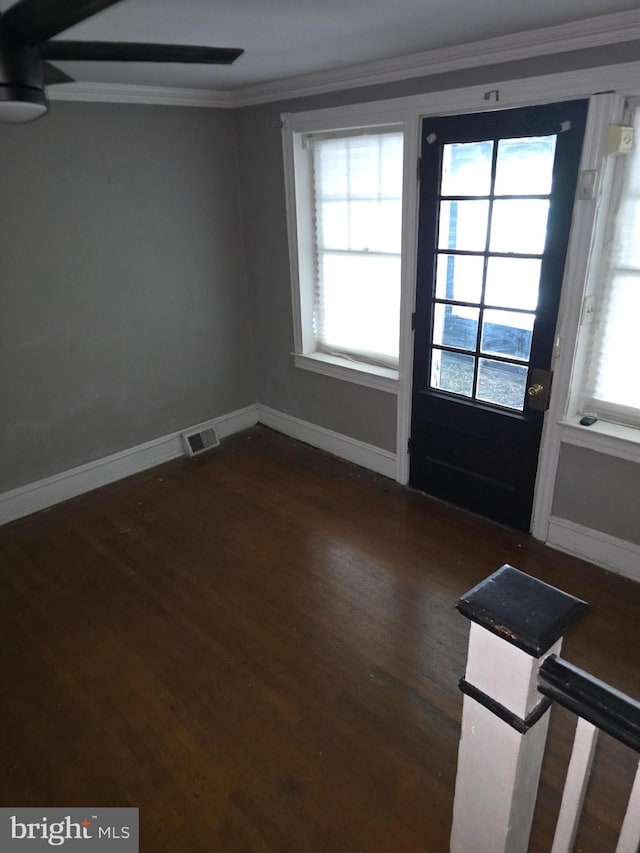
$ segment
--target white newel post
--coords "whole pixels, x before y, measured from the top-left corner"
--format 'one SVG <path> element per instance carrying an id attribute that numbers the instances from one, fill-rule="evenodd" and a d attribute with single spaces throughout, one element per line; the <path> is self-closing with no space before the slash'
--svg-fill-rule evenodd
<path id="1" fill-rule="evenodd" d="M 460 684 L 464 697 L 450 849 L 452 853 L 526 853 L 528 845 L 548 727 L 550 701 L 537 692 L 537 672 L 546 657 L 559 652 L 563 633 L 588 606 L 580 600 L 508 566 L 504 566 L 461 598 L 456 606 L 471 622 L 466 673 Z"/>

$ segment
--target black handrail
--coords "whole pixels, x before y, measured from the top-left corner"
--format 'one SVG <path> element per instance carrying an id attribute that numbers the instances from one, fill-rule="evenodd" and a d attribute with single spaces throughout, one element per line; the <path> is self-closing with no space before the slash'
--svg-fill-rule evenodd
<path id="1" fill-rule="evenodd" d="M 557 702 L 636 751 L 640 752 L 640 703 L 591 675 L 587 672 L 555 655 L 549 655 L 540 667 L 538 678 L 538 688 L 539 692 Z"/>

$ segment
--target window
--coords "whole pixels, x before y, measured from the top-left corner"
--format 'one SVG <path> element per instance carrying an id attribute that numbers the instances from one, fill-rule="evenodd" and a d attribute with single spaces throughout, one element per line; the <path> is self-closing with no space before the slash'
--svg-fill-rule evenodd
<path id="1" fill-rule="evenodd" d="M 360 374 L 344 376 L 354 381 L 377 385 L 370 377 L 397 380 L 400 314 L 403 157 L 404 137 L 401 125 L 390 125 L 341 131 L 290 133 L 290 154 L 293 161 L 293 186 L 288 198 L 294 299 L 296 364 L 315 370 L 319 365 L 337 365 Z M 287 165 L 287 145 L 285 140 L 285 169 Z M 295 211 L 295 228 L 290 222 Z"/>
<path id="2" fill-rule="evenodd" d="M 315 235 L 315 286 L 314 331 L 318 349 L 334 354 L 343 354 L 397 365 L 400 291 L 401 209 L 402 179 L 402 133 L 377 133 L 356 136 L 310 137 L 308 141 L 312 152 Z"/>
<path id="3" fill-rule="evenodd" d="M 634 108 L 633 113 L 636 141 L 633 153 L 616 158 L 609 215 L 605 231 L 603 256 L 601 261 L 600 290 L 591 299 L 594 319 L 590 329 L 585 386 L 581 407 L 582 411 L 595 412 L 601 419 L 633 426 L 640 426 L 640 381 L 637 374 L 640 361 L 640 153 L 640 108 Z"/>
<path id="4" fill-rule="evenodd" d="M 551 197 L 556 135 L 450 143 L 444 145 L 438 212 L 439 232 L 435 255 L 435 289 L 432 336 L 430 386 L 435 389 L 503 407 L 523 411 Z"/>

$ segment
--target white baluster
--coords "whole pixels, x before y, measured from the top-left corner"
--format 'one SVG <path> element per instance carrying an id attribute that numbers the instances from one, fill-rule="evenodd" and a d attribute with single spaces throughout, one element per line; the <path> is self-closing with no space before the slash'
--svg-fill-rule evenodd
<path id="1" fill-rule="evenodd" d="M 640 846 L 640 763 L 639 763 L 631 793 L 627 809 L 616 849 L 616 853 L 637 853 Z"/>
<path id="2" fill-rule="evenodd" d="M 582 718 L 578 718 L 575 736 L 565 784 L 551 853 L 572 853 L 589 778 L 599 732 L 596 727 Z"/>

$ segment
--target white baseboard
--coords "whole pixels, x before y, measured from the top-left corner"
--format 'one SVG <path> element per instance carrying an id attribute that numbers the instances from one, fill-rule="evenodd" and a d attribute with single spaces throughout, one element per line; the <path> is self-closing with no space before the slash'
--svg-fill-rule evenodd
<path id="1" fill-rule="evenodd" d="M 395 478 L 396 470 L 395 454 L 261 405 L 252 405 L 247 407 L 153 440 L 4 493 L 0 495 L 0 524 L 6 523 L 142 471 L 183 455 L 182 433 L 213 425 L 220 439 L 250 427 L 260 422 L 280 432 L 391 478 Z"/>
<path id="2" fill-rule="evenodd" d="M 183 431 L 214 425 L 220 439 L 257 424 L 257 407 L 252 405 L 247 407 L 153 440 L 4 493 L 0 495 L 0 524 L 3 524 L 152 467 L 185 454 L 181 436 Z"/>
<path id="3" fill-rule="evenodd" d="M 558 517 L 551 516 L 546 544 L 556 549 L 582 558 L 636 581 L 640 581 L 640 545 L 617 538 Z"/>
<path id="4" fill-rule="evenodd" d="M 303 420 L 258 404 L 258 421 L 263 424 L 277 431 L 390 478 L 396 479 L 396 454 Z"/>

